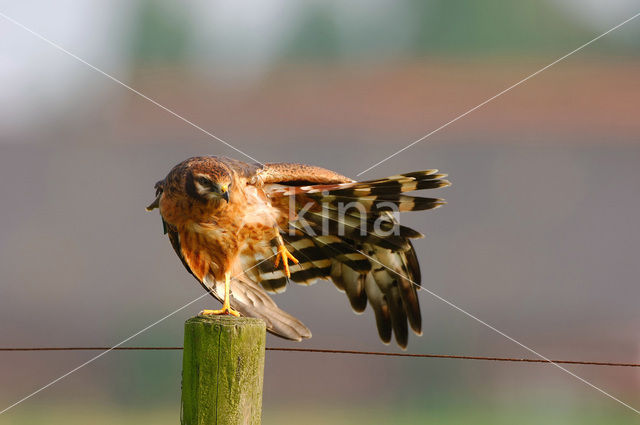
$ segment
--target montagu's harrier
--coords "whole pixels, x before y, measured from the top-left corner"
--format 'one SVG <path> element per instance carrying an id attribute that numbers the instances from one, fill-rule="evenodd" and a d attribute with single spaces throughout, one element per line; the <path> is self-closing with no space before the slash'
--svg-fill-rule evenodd
<path id="1" fill-rule="evenodd" d="M 409 325 L 416 334 L 421 334 L 421 316 L 417 292 L 421 279 L 418 261 L 410 239 L 422 236 L 419 232 L 398 224 L 396 213 L 436 208 L 444 203 L 443 199 L 408 196 L 405 192 L 443 187 L 450 184 L 437 170 L 418 171 L 374 180 L 358 182 L 329 170 L 314 166 L 286 163 L 250 164 L 224 157 L 204 156 L 188 159 L 175 166 L 164 179 L 155 184 L 157 198 L 147 209 L 159 208 L 165 230 L 174 249 L 186 268 L 212 295 L 223 303 L 221 310 L 204 310 L 201 314 L 221 314 L 244 315 L 263 319 L 271 333 L 294 341 L 312 336 L 309 329 L 297 319 L 280 309 L 265 292 L 283 292 L 289 280 L 305 285 L 320 279 L 331 280 L 348 298 L 353 309 L 361 313 L 369 302 L 374 312 L 380 338 L 388 344 L 393 333 L 399 346 L 407 347 Z"/>

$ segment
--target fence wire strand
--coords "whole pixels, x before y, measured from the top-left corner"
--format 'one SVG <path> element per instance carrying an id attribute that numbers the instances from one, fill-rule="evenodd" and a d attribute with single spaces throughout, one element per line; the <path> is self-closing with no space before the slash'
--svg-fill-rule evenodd
<path id="1" fill-rule="evenodd" d="M 282 352 L 315 353 L 359 355 L 393 357 L 446 359 L 471 360 L 502 362 L 531 363 L 551 363 L 617 367 L 629 367 L 636 368 L 640 367 L 640 363 L 630 363 L 599 361 L 559 360 L 553 360 L 549 361 L 542 359 L 480 356 L 440 354 L 425 354 L 403 353 L 368 351 L 337 349 L 303 348 L 271 347 L 267 347 L 265 351 Z M 95 346 L 87 346 L 85 347 L 0 347 L 0 352 L 66 351 L 102 351 L 106 350 L 123 351 L 170 351 L 183 350 L 182 346 L 123 346 L 117 347 Z"/>

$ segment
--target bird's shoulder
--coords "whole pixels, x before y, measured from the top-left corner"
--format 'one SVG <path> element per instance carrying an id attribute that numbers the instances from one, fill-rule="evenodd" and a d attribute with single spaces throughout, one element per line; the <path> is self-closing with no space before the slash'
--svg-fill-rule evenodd
<path id="1" fill-rule="evenodd" d="M 353 182 L 353 180 L 343 175 L 325 168 L 306 164 L 281 162 L 282 163 L 266 163 L 257 171 L 257 175 L 263 183 L 268 184 L 274 183 L 287 185 L 298 186 L 313 184 L 332 184 Z"/>

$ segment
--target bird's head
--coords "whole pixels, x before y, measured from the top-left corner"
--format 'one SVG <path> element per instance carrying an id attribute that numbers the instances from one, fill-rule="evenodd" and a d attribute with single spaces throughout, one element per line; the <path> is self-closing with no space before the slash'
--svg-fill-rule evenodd
<path id="1" fill-rule="evenodd" d="M 182 200 L 190 200 L 207 207 L 219 208 L 227 205 L 230 201 L 233 178 L 231 169 L 216 157 L 210 156 L 204 156 L 190 158 L 176 165 L 162 181 L 156 183 L 156 198 L 152 204 L 147 207 L 148 212 L 159 207 L 165 220 L 177 211 L 170 212 L 175 208 L 175 202 Z M 201 211 L 200 208 L 193 211 Z M 180 214 L 186 214 L 186 210 Z M 212 213 L 208 210 L 207 214 Z"/>
<path id="2" fill-rule="evenodd" d="M 223 200 L 229 203 L 229 194 L 232 184 L 232 179 L 230 174 L 225 168 L 221 167 L 206 169 L 196 167 L 189 172 L 186 178 L 185 187 L 187 195 L 201 201 L 207 202 L 217 200 Z"/>

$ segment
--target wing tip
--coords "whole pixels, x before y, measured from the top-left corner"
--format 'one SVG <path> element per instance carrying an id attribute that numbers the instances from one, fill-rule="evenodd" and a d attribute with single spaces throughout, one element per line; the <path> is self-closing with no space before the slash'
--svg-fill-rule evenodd
<path id="1" fill-rule="evenodd" d="M 450 181 L 446 179 L 441 179 L 440 182 L 440 188 L 448 187 L 452 185 L 451 181 Z"/>

